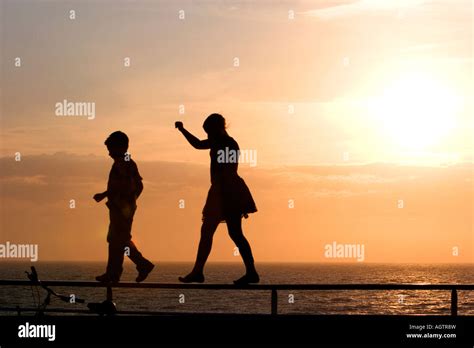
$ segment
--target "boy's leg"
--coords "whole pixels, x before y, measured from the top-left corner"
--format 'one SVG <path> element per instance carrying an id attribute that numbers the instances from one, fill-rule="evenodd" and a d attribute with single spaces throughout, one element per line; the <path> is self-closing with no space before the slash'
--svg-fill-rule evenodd
<path id="1" fill-rule="evenodd" d="M 124 243 L 112 241 L 113 242 L 109 242 L 109 251 L 107 268 L 106 272 L 110 279 L 114 281 L 119 281 L 123 270 L 122 266 L 123 264 L 125 248 L 125 244 Z"/>
<path id="2" fill-rule="evenodd" d="M 114 281 L 118 281 L 119 280 L 123 270 L 122 266 L 124 258 L 125 248 L 127 245 L 128 236 L 130 235 L 131 223 L 132 219 L 126 218 L 123 214 L 120 209 L 112 205 L 108 205 L 110 222 L 107 238 L 109 245 L 109 251 L 107 268 L 106 273 L 107 277 Z"/>
<path id="3" fill-rule="evenodd" d="M 129 252 L 128 256 L 132 262 L 136 263 L 136 267 L 139 272 L 144 271 L 146 271 L 151 267 L 152 263 L 144 257 L 143 256 L 136 246 L 132 240 L 131 240 L 126 244 L 129 248 Z"/>
<path id="4" fill-rule="evenodd" d="M 146 279 L 148 275 L 154 268 L 154 264 L 145 258 L 141 254 L 132 240 L 127 242 L 127 246 L 129 249 L 129 253 L 127 254 L 132 261 L 136 264 L 136 268 L 138 271 L 138 275 L 135 282 L 141 282 Z"/>

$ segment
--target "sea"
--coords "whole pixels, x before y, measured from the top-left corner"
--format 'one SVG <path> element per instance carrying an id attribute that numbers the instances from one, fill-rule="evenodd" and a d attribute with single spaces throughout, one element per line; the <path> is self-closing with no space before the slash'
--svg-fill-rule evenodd
<path id="1" fill-rule="evenodd" d="M 315 284 L 389 283 L 474 284 L 474 264 L 382 264 L 360 263 L 259 263 L 257 267 L 263 284 Z M 450 315 L 450 290 L 375 290 L 285 291 L 278 291 L 278 314 L 371 314 Z M 271 310 L 271 291 L 231 290 L 156 289 L 133 289 L 113 288 L 113 299 L 119 311 L 141 311 L 209 313 L 268 314 Z M 95 276 L 104 273 L 105 262 L 37 262 L 33 263 L 0 261 L 0 279 L 27 279 L 25 271 L 29 271 L 31 264 L 35 266 L 41 280 L 73 280 L 94 281 Z M 34 307 L 46 297 L 46 291 L 35 286 L 0 286 L 0 307 Z M 244 273 L 243 265 L 236 263 L 208 263 L 205 270 L 206 283 L 230 284 Z M 178 283 L 178 276 L 186 275 L 192 268 L 192 263 L 155 262 L 155 268 L 145 282 Z M 102 302 L 106 297 L 106 288 L 88 288 L 52 287 L 55 292 L 68 296 L 72 295 L 90 302 Z M 458 293 L 458 315 L 474 315 L 474 291 L 460 291 Z M 53 298 L 48 308 L 58 308 L 87 310 L 86 304 L 65 303 Z M 126 261 L 121 281 L 134 281 L 137 273 L 133 264 Z M 17 315 L 14 311 L 0 315 Z"/>

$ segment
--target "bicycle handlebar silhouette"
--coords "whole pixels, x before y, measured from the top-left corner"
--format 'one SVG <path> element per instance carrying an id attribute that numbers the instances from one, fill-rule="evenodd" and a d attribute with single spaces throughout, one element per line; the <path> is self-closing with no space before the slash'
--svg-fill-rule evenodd
<path id="1" fill-rule="evenodd" d="M 36 312 L 36 316 L 44 316 L 44 312 L 46 308 L 51 302 L 51 296 L 55 297 L 66 303 L 81 303 L 83 304 L 87 302 L 83 299 L 75 297 L 73 302 L 71 302 L 71 296 L 67 296 L 59 294 L 47 286 L 43 284 L 39 278 L 35 267 L 31 265 L 31 273 L 25 271 L 29 280 L 31 281 L 32 285 L 39 286 L 45 290 L 46 290 L 47 294 L 42 304 L 38 304 L 38 309 Z M 116 312 L 115 302 L 114 304 L 111 300 L 106 300 L 101 303 L 88 303 L 87 306 L 91 312 L 101 315 L 114 315 Z"/>

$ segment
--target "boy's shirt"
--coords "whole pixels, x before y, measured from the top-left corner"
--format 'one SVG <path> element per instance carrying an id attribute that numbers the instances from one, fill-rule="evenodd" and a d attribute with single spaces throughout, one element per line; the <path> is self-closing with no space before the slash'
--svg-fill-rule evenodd
<path id="1" fill-rule="evenodd" d="M 107 185 L 107 194 L 108 200 L 107 204 L 109 208 L 112 206 L 120 209 L 126 214 L 131 208 L 134 212 L 136 205 L 136 200 L 143 190 L 142 178 L 139 173 L 136 163 L 131 159 L 127 161 L 123 160 L 115 161 L 111 169 Z"/>

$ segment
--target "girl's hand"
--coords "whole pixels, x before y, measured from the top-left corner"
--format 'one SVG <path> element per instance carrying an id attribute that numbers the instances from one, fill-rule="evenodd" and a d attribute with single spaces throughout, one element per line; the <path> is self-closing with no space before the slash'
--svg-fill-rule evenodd
<path id="1" fill-rule="evenodd" d="M 184 127 L 183 122 L 179 121 L 176 121 L 175 124 L 175 128 L 176 128 L 181 131 L 182 129 L 183 131 Z"/>

